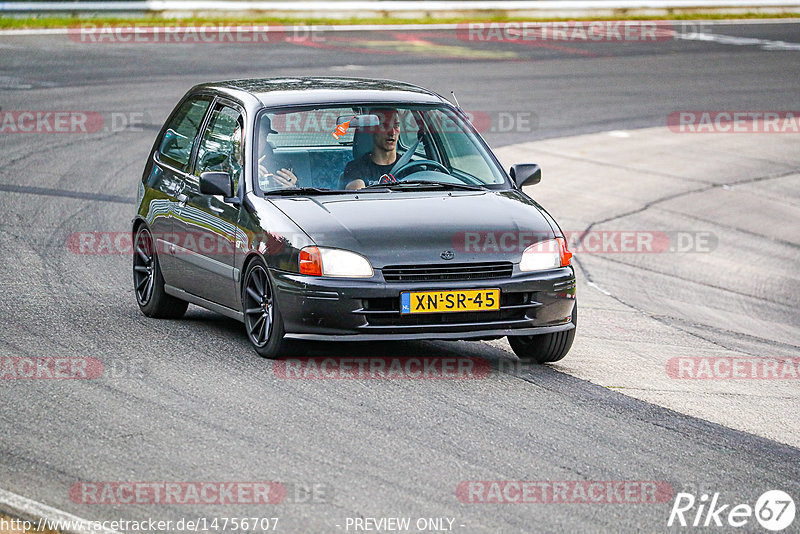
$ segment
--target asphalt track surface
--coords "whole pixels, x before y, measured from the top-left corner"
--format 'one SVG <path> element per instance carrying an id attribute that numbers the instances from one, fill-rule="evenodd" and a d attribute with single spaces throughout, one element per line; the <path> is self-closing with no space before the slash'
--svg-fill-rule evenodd
<path id="1" fill-rule="evenodd" d="M 797 109 L 799 51 L 772 49 L 768 42 L 800 43 L 800 24 L 757 24 L 708 27 L 709 32 L 764 40 L 744 45 L 684 39 L 653 43 L 561 43 L 556 47 L 464 42 L 450 32 L 397 32 L 338 34 L 321 44 L 88 44 L 60 36 L 0 37 L 0 105 L 3 110 L 83 110 L 145 118 L 142 127 L 90 134 L 3 134 L 0 138 L 1 356 L 90 356 L 135 370 L 130 376 L 81 381 L 5 380 L 0 386 L 0 487 L 89 519 L 279 517 L 283 532 L 345 532 L 347 517 L 450 517 L 455 531 L 468 532 L 652 532 L 665 530 L 671 504 L 464 504 L 455 495 L 460 482 L 474 480 L 597 481 L 665 481 L 677 489 L 701 487 L 721 492 L 728 503 L 754 502 L 764 490 L 779 488 L 800 496 L 800 451 L 796 448 L 637 400 L 547 366 L 504 372 L 513 355 L 500 344 L 449 342 L 305 344 L 294 347 L 316 356 L 473 356 L 491 360 L 494 371 L 484 380 L 283 380 L 250 349 L 241 325 L 193 306 L 182 321 L 156 321 L 141 316 L 132 294 L 129 255 L 76 255 L 64 245 L 72 232 L 128 230 L 137 181 L 156 130 L 179 97 L 194 83 L 218 79 L 309 74 L 397 78 L 447 93 L 454 89 L 462 106 L 497 118 L 503 113 L 531 115 L 535 122 L 510 133 L 487 130 L 484 135 L 493 146 L 585 133 L 664 125 L 668 113 L 684 109 Z M 290 489 L 316 486 L 316 502 L 267 505 L 88 505 L 70 500 L 69 487 L 86 481 L 281 481 Z M 767 335 L 761 342 L 784 355 L 797 355 L 797 312 L 778 325 L 782 340 Z M 621 295 L 645 287 L 652 296 L 663 280 L 633 266 L 632 287 L 617 283 Z M 759 295 L 769 305 L 798 303 L 797 286 L 788 285 L 782 295 Z M 619 282 L 631 266 L 606 266 L 599 273 Z M 688 299 L 704 300 L 702 284 Z M 568 210 L 569 190 L 557 212 Z M 754 520 L 743 531 L 762 531 Z M 757 278 L 737 283 L 759 285 Z"/>

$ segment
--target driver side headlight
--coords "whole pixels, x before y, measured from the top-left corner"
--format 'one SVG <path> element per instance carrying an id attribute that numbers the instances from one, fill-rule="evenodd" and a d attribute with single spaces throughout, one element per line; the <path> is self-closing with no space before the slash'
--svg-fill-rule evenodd
<path id="1" fill-rule="evenodd" d="M 316 276 L 346 277 L 355 278 L 369 278 L 373 276 L 374 272 L 368 260 L 362 255 L 345 250 L 313 246 L 302 248 L 299 255 L 299 269 L 301 274 Z"/>
<path id="2" fill-rule="evenodd" d="M 538 271 L 553 269 L 570 265 L 572 253 L 568 251 L 564 237 L 550 240 L 542 241 L 528 247 L 523 251 L 522 258 L 520 262 L 520 270 L 525 272 Z"/>

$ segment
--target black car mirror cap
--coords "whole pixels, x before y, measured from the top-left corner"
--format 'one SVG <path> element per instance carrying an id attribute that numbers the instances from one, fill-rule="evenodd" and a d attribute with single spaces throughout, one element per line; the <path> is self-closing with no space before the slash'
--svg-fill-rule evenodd
<path id="1" fill-rule="evenodd" d="M 510 172 L 510 176 L 514 181 L 518 188 L 538 184 L 541 180 L 541 167 L 537 164 L 529 163 L 527 164 L 516 164 L 511 167 Z"/>
<path id="2" fill-rule="evenodd" d="M 203 172 L 200 176 L 200 193 L 206 195 L 221 195 L 227 201 L 234 196 L 234 187 L 233 180 L 230 174 L 226 172 L 216 171 Z"/>

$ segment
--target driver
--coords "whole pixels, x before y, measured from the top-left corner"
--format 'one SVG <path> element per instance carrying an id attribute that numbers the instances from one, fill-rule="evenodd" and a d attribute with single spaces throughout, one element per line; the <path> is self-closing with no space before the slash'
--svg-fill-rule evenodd
<path id="1" fill-rule="evenodd" d="M 272 188 L 291 188 L 297 186 L 298 179 L 289 163 L 278 158 L 275 153 L 272 144 L 268 140 L 269 134 L 274 134 L 279 133 L 271 127 L 271 121 L 266 114 L 260 119 L 258 141 L 258 178 L 260 187 L 264 190 Z M 274 172 L 270 170 L 274 168 Z"/>
<path id="2" fill-rule="evenodd" d="M 400 120 L 396 109 L 382 109 L 371 112 L 379 117 L 381 123 L 375 129 L 372 136 L 373 144 L 372 151 L 357 160 L 353 160 L 346 165 L 343 175 L 344 180 L 348 182 L 346 186 L 347 190 L 359 189 L 377 183 L 390 183 L 398 181 L 389 173 L 397 160 L 396 146 L 400 130 Z"/>

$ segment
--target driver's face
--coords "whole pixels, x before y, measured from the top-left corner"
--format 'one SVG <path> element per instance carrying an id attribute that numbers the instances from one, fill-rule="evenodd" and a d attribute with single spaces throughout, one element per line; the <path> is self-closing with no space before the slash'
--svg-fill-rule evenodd
<path id="1" fill-rule="evenodd" d="M 381 123 L 374 135 L 373 139 L 375 146 L 387 152 L 395 151 L 400 129 L 400 124 L 398 115 L 396 111 L 383 114 Z"/>

